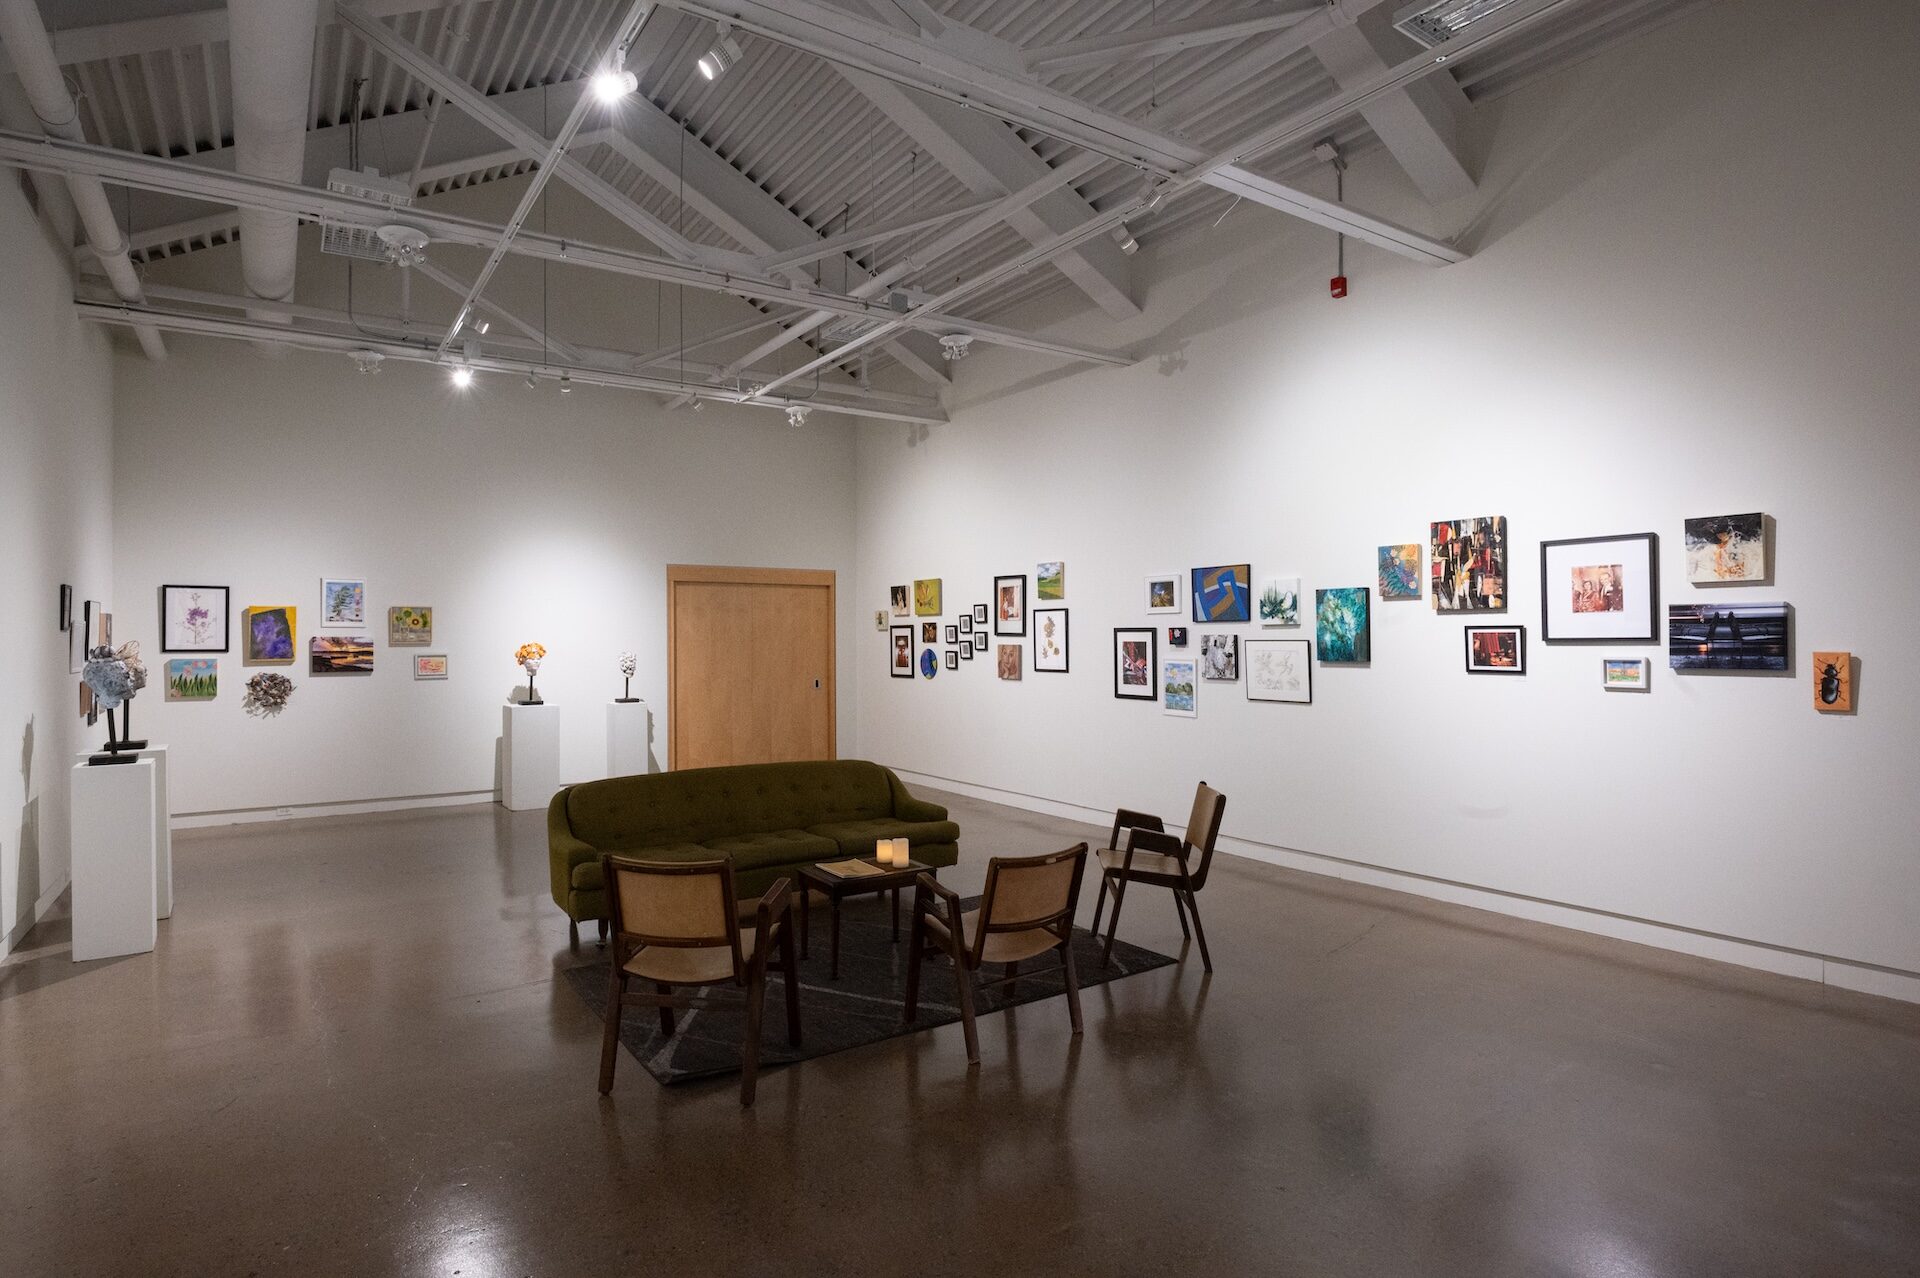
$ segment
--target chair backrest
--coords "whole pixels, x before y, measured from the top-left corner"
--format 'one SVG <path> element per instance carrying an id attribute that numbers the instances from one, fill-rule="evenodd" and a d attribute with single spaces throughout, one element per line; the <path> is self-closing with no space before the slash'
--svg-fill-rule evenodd
<path id="1" fill-rule="evenodd" d="M 1089 846 L 1084 842 L 1063 851 L 1026 858 L 990 858 L 980 909 L 980 924 L 973 943 L 976 961 L 989 933 L 1022 932 L 1045 928 L 1066 939 L 1071 929 Z"/>
<path id="2" fill-rule="evenodd" d="M 616 943 L 615 964 L 624 963 L 634 949 L 649 946 L 676 948 L 729 948 L 736 975 L 744 972 L 730 858 L 693 862 L 649 862 L 606 854 L 600 858 Z"/>
<path id="3" fill-rule="evenodd" d="M 1198 784 L 1184 839 L 1188 847 L 1199 851 L 1200 856 L 1197 870 L 1191 872 L 1191 883 L 1194 890 L 1200 889 L 1205 882 L 1224 813 L 1225 797 L 1202 781 Z"/>

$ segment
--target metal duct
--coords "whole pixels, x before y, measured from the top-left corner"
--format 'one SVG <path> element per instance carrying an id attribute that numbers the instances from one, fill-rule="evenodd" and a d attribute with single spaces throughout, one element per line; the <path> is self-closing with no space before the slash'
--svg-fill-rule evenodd
<path id="1" fill-rule="evenodd" d="M 228 9 L 236 171 L 245 175 L 294 182 L 302 181 L 318 0 L 233 0 Z M 290 214 L 243 208 L 240 213 L 241 266 L 246 289 L 250 295 L 267 301 L 291 301 L 295 285 L 298 218 Z M 291 323 L 291 316 L 266 308 L 248 313 L 254 319 Z"/>

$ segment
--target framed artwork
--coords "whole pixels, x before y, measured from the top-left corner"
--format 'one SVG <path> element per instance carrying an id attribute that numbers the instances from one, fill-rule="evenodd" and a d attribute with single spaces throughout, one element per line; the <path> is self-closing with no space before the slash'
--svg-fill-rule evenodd
<path id="1" fill-rule="evenodd" d="M 1311 698 L 1312 643 L 1306 640 L 1248 639 L 1245 644 L 1246 692 L 1249 700 L 1311 704 Z"/>
<path id="2" fill-rule="evenodd" d="M 1175 613 L 1183 611 L 1180 596 L 1181 576 L 1175 572 L 1149 575 L 1145 580 L 1146 611 L 1150 613 Z"/>
<path id="3" fill-rule="evenodd" d="M 1033 668 L 1038 672 L 1066 673 L 1069 669 L 1069 611 L 1066 607 L 1037 608 L 1034 612 Z"/>
<path id="4" fill-rule="evenodd" d="M 1197 716 L 1197 694 L 1196 661 L 1192 658 L 1167 658 L 1160 664 L 1164 691 L 1162 699 L 1164 712 L 1169 715 L 1192 718 Z"/>
<path id="5" fill-rule="evenodd" d="M 1432 522 L 1430 529 L 1429 564 L 1432 604 L 1435 612 L 1497 610 L 1506 607 L 1508 562 L 1507 523 L 1504 515 Z"/>
<path id="6" fill-rule="evenodd" d="M 1523 626 L 1466 626 L 1464 630 L 1466 672 L 1470 674 L 1497 674 L 1520 675 L 1525 673 L 1525 630 Z"/>
<path id="7" fill-rule="evenodd" d="M 1007 681 L 1019 681 L 1022 677 L 1022 644 L 1000 644 L 997 651 L 997 669 L 999 679 Z"/>
<path id="8" fill-rule="evenodd" d="M 938 642 L 939 634 L 938 622 L 921 622 L 921 642 L 927 644 L 933 644 Z"/>
<path id="9" fill-rule="evenodd" d="M 970 661 L 974 655 L 974 644 L 969 640 L 963 639 L 958 648 L 958 655 L 960 659 Z"/>
<path id="10" fill-rule="evenodd" d="M 1039 600 L 1044 602 L 1065 600 L 1065 566 L 1063 560 L 1038 563 L 1035 578 L 1036 593 Z"/>
<path id="11" fill-rule="evenodd" d="M 1371 662 L 1369 589 L 1365 587 L 1324 589 L 1316 591 L 1316 638 L 1319 661 L 1331 664 L 1358 664 Z"/>
<path id="12" fill-rule="evenodd" d="M 1188 646 L 1188 627 L 1169 627 L 1167 633 L 1167 641 L 1170 648 L 1182 649 Z"/>
<path id="13" fill-rule="evenodd" d="M 1026 635 L 1027 580 L 1024 575 L 999 576 L 994 579 L 994 635 L 1001 637 L 1022 637 Z"/>
<path id="14" fill-rule="evenodd" d="M 1653 532 L 1602 537 L 1546 541 L 1541 542 L 1541 628 L 1546 642 L 1591 642 L 1654 641 L 1658 639 L 1657 537 Z"/>
<path id="15" fill-rule="evenodd" d="M 910 599 L 908 586 L 904 585 L 890 586 L 890 612 L 893 617 L 905 617 L 910 615 Z"/>
<path id="16" fill-rule="evenodd" d="M 90 687 L 83 682 L 78 685 L 79 689 L 79 714 L 90 728 L 97 723 L 98 711 Z"/>
<path id="17" fill-rule="evenodd" d="M 958 641 L 958 628 L 956 624 L 949 624 L 944 627 L 943 634 L 944 642 L 949 645 L 955 645 Z"/>
<path id="18" fill-rule="evenodd" d="M 990 644 L 990 640 L 984 631 L 976 631 L 973 637 L 972 644 L 975 655 L 980 655 L 986 652 Z"/>
<path id="19" fill-rule="evenodd" d="M 969 634 L 973 632 L 974 626 L 973 616 L 971 612 L 965 612 L 958 618 L 958 629 L 961 634 Z"/>
<path id="20" fill-rule="evenodd" d="M 1668 610 L 1668 637 L 1669 665 L 1676 670 L 1719 670 L 1773 672 L 1787 672 L 1790 658 L 1790 607 L 1783 602 L 1744 603 L 1671 605 Z"/>
<path id="21" fill-rule="evenodd" d="M 246 664 L 291 664 L 294 660 L 297 635 L 297 608 L 293 606 L 279 607 L 251 607 L 245 610 L 244 618 L 246 627 L 243 655 Z"/>
<path id="22" fill-rule="evenodd" d="M 337 577 L 323 577 L 321 581 L 321 609 L 319 625 L 324 628 L 357 628 L 366 625 L 366 584 L 364 579 Z"/>
<path id="23" fill-rule="evenodd" d="M 352 675 L 369 675 L 373 672 L 374 646 L 370 637 L 326 635 L 312 637 L 309 642 L 309 673 L 314 676 L 339 674 Z"/>
<path id="24" fill-rule="evenodd" d="M 1294 627 L 1300 625 L 1300 581 L 1298 577 L 1270 577 L 1263 580 L 1258 602 L 1260 624 L 1265 627 Z"/>
<path id="25" fill-rule="evenodd" d="M 987 604 L 980 603 L 973 606 L 972 614 L 975 626 L 985 626 L 989 621 Z"/>
<path id="26" fill-rule="evenodd" d="M 57 620 L 58 628 L 62 633 L 72 630 L 72 616 L 73 594 L 71 585 L 62 583 L 59 587 Z"/>
<path id="27" fill-rule="evenodd" d="M 889 634 L 889 669 L 891 677 L 911 679 L 913 675 L 913 628 L 910 624 L 891 626 Z"/>
<path id="28" fill-rule="evenodd" d="M 216 699 L 218 688 L 218 673 L 217 658 L 206 657 L 167 660 L 165 677 L 165 701 L 198 701 Z"/>
<path id="29" fill-rule="evenodd" d="M 113 614 L 101 610 L 97 615 L 98 619 L 98 628 L 97 641 L 98 645 L 111 648 L 115 646 L 114 641 Z"/>
<path id="30" fill-rule="evenodd" d="M 888 625 L 889 613 L 887 609 L 882 609 L 875 612 L 875 625 L 877 631 L 884 633 Z"/>
<path id="31" fill-rule="evenodd" d="M 919 666 L 921 675 L 925 678 L 930 680 L 935 677 L 939 669 L 939 656 L 933 648 L 926 648 L 921 651 Z"/>
<path id="32" fill-rule="evenodd" d="M 229 589 L 222 586 L 185 585 L 162 585 L 161 590 L 162 634 L 161 651 L 166 652 L 227 652 L 229 648 Z"/>
<path id="33" fill-rule="evenodd" d="M 1116 698 L 1158 701 L 1157 630 L 1151 627 L 1136 628 L 1117 628 L 1113 631 L 1114 647 L 1114 694 Z"/>
<path id="34" fill-rule="evenodd" d="M 944 654 L 945 667 L 949 670 L 957 670 L 959 662 L 959 654 L 957 649 L 947 649 Z"/>
<path id="35" fill-rule="evenodd" d="M 925 617 L 930 616 L 936 617 L 942 614 L 942 579 L 916 579 L 913 584 L 914 615 Z"/>
<path id="36" fill-rule="evenodd" d="M 447 656 L 443 654 L 415 654 L 412 659 L 413 669 L 413 679 L 418 680 L 444 680 L 448 678 L 449 665 Z"/>
<path id="37" fill-rule="evenodd" d="M 1603 686 L 1609 690 L 1646 691 L 1648 686 L 1649 662 L 1644 658 L 1604 658 L 1602 662 Z"/>
<path id="38" fill-rule="evenodd" d="M 429 605 L 391 606 L 388 611 L 388 641 L 391 646 L 430 646 L 433 641 L 433 610 Z"/>
<path id="39" fill-rule="evenodd" d="M 1191 587 L 1192 621 L 1207 623 L 1232 623 L 1249 621 L 1251 617 L 1250 580 L 1250 565 L 1240 564 L 1191 569 Z"/>
<path id="40" fill-rule="evenodd" d="M 1211 681 L 1236 681 L 1239 677 L 1239 639 L 1237 635 L 1210 633 L 1200 636 L 1199 661 L 1202 677 Z"/>
<path id="41" fill-rule="evenodd" d="M 1814 669 L 1814 708 L 1824 713 L 1850 713 L 1854 707 L 1853 695 L 1854 685 L 1851 653 L 1842 651 L 1816 651 L 1812 654 Z"/>
<path id="42" fill-rule="evenodd" d="M 1684 528 L 1688 580 L 1695 584 L 1748 583 L 1765 581 L 1768 573 L 1764 513 L 1754 513 L 1685 519 Z"/>
<path id="43" fill-rule="evenodd" d="M 1378 547 L 1377 582 L 1381 600 L 1396 600 L 1417 599 L 1421 597 L 1421 547 L 1416 542 Z"/>

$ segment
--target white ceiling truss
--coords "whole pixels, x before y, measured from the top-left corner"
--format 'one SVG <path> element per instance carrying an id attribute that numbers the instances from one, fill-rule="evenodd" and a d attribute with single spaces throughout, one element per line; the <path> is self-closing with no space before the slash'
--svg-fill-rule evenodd
<path id="1" fill-rule="evenodd" d="M 1524 0 L 1430 55 L 1392 31 L 1380 0 L 665 0 L 321 0 L 316 21 L 303 181 L 281 184 L 234 174 L 227 11 L 211 9 L 53 30 L 52 46 L 79 98 L 89 145 L 0 131 L 0 162 L 126 187 L 127 244 L 140 262 L 235 242 L 242 207 L 377 225 L 389 211 L 317 188 L 345 161 L 350 123 L 372 142 L 367 159 L 410 180 L 418 201 L 400 218 L 441 242 L 485 250 L 488 266 L 461 273 L 429 255 L 431 295 L 496 321 L 479 367 L 652 391 L 672 399 L 713 398 L 786 407 L 803 377 L 817 379 L 806 402 L 831 411 L 910 421 L 944 421 L 935 393 L 948 377 L 939 338 L 962 334 L 1064 360 L 1128 363 L 1131 352 L 1028 333 L 988 320 L 1042 294 L 1071 288 L 1114 321 L 1139 315 L 1124 239 L 1148 242 L 1196 229 L 1242 198 L 1432 265 L 1463 260 L 1458 247 L 1302 188 L 1329 186 L 1312 144 L 1330 139 L 1345 155 L 1381 146 L 1434 203 L 1471 193 L 1475 177 L 1455 138 L 1471 103 L 1666 19 L 1700 0 Z M 659 351 L 629 353 L 554 339 L 485 295 L 493 266 L 515 255 L 732 295 L 760 310 Z M 89 319 L 209 336 L 345 350 L 356 334 L 388 358 L 428 362 L 451 355 L 459 328 L 396 317 L 355 328 L 324 308 L 289 302 L 290 327 L 248 320 L 243 298 L 158 286 L 133 307 L 82 285 L 77 304 Z M 551 179 L 575 188 L 645 242 L 643 247 L 592 245 L 526 230 L 530 197 L 505 227 L 434 211 L 431 196 L 482 181 Z M 625 61 L 641 88 L 614 113 L 582 106 L 584 81 L 639 24 Z M 692 69 L 724 21 L 746 57 L 713 83 Z M 919 396 L 872 389 L 866 370 L 897 367 L 923 384 Z M 62 14 L 113 11 L 107 0 L 59 0 Z M 693 349 L 730 351 L 713 364 L 687 360 Z M 152 0 L 149 12 L 197 0 Z"/>

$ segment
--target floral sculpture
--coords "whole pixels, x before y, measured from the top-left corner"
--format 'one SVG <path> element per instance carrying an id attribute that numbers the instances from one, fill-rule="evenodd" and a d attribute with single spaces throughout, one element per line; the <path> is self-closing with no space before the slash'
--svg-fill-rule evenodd
<path id="1" fill-rule="evenodd" d="M 619 700 L 620 704 L 632 703 L 637 700 L 631 696 L 631 680 L 637 670 L 637 657 L 635 653 L 629 651 L 621 653 L 619 660 L 619 668 L 624 680 L 623 696 Z"/>
<path id="2" fill-rule="evenodd" d="M 247 680 L 242 704 L 247 713 L 256 717 L 269 717 L 277 715 L 286 705 L 294 688 L 293 682 L 287 675 L 271 672 L 256 674 Z"/>
<path id="3" fill-rule="evenodd" d="M 535 691 L 534 678 L 546 653 L 544 646 L 537 642 L 529 642 L 521 645 L 515 652 L 515 660 L 528 674 L 528 694 L 524 704 L 543 704 Z"/>

